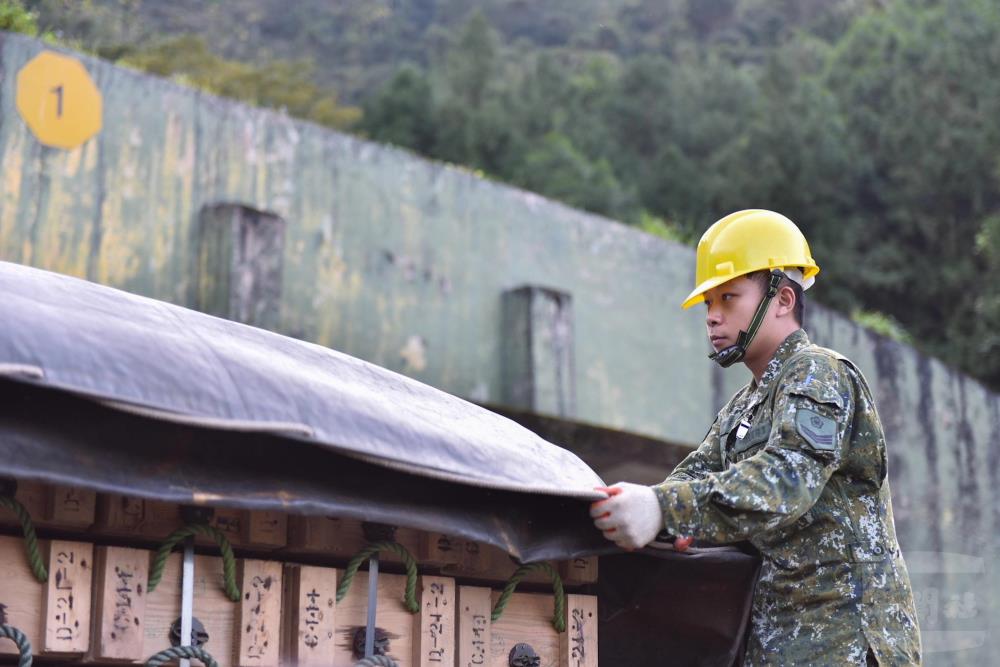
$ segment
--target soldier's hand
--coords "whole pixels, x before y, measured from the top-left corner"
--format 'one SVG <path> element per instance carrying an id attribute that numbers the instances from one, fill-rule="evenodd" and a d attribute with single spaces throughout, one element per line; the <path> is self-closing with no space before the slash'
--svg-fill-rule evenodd
<path id="1" fill-rule="evenodd" d="M 693 537 L 681 536 L 677 536 L 674 541 L 673 545 L 675 550 L 679 552 L 683 552 L 687 550 L 693 541 Z"/>
<path id="2" fill-rule="evenodd" d="M 619 547 L 630 550 L 640 548 L 652 541 L 663 527 L 663 517 L 659 502 L 651 487 L 628 483 L 618 483 L 611 487 L 604 487 L 596 489 L 608 493 L 608 498 L 596 502 L 591 505 L 590 514 L 597 528 L 603 531 L 606 538 L 616 543 Z"/>

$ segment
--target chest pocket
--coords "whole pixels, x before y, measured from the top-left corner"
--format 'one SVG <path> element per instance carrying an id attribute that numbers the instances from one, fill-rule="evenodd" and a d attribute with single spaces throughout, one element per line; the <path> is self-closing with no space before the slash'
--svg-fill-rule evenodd
<path id="1" fill-rule="evenodd" d="M 753 426 L 746 432 L 742 438 L 737 438 L 732 446 L 730 458 L 735 461 L 740 461 L 751 456 L 759 450 L 768 441 L 771 430 L 771 421 L 764 421 Z"/>

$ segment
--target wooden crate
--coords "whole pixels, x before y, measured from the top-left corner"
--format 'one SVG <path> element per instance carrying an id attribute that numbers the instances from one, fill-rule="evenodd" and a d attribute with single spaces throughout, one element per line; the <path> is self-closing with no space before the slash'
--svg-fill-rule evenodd
<path id="1" fill-rule="evenodd" d="M 283 664 L 301 667 L 333 667 L 337 624 L 336 592 L 339 573 L 335 569 L 295 564 L 284 564 L 283 622 L 281 655 Z"/>
<path id="2" fill-rule="evenodd" d="M 0 536 L 0 603 L 5 622 L 16 627 L 26 634 L 36 654 L 66 656 L 82 655 L 89 650 L 91 617 L 91 599 L 93 588 L 93 547 L 89 544 L 67 541 L 41 541 L 39 545 L 47 565 L 49 574 L 47 583 L 40 583 L 31 571 L 25 552 L 23 539 Z M 1 641 L 0 654 L 16 654 L 17 650 L 12 641 Z"/>
<path id="3" fill-rule="evenodd" d="M 236 629 L 235 664 L 239 667 L 277 667 L 280 662 L 280 645 L 282 622 L 283 567 L 281 563 L 255 560 L 242 560 L 239 569 L 239 580 L 242 599 L 238 606 L 239 611 Z"/>
<path id="4" fill-rule="evenodd" d="M 571 586 L 596 583 L 598 580 L 598 557 L 585 557 L 561 561 L 558 564 L 558 570 L 562 578 L 564 584 Z"/>
<path id="5" fill-rule="evenodd" d="M 140 538 L 149 541 L 163 540 L 173 532 L 184 525 L 181 506 L 176 504 L 115 494 L 98 494 L 94 528 L 97 533 L 111 536 Z M 287 538 L 287 514 L 274 511 L 255 511 L 224 508 L 212 508 L 209 524 L 221 531 L 234 547 L 245 547 L 264 550 L 277 549 L 285 546 Z M 197 544 L 206 545 L 215 543 L 210 537 L 200 535 L 196 539 Z"/>
<path id="6" fill-rule="evenodd" d="M 297 555 L 321 555 L 343 562 L 348 561 L 369 544 L 360 521 L 319 516 L 309 516 L 289 515 L 288 520 L 287 546 L 282 550 L 287 557 L 293 558 Z M 421 542 L 421 534 L 415 530 L 399 527 L 395 532 L 395 540 L 409 551 L 418 561 Z M 380 554 L 380 559 L 394 563 L 399 563 L 403 560 L 394 553 L 387 551 Z"/>
<path id="7" fill-rule="evenodd" d="M 78 532 L 90 539 L 132 540 L 141 547 L 160 541 L 184 524 L 181 505 L 115 494 L 99 494 L 81 489 L 21 481 L 16 494 L 43 533 L 47 528 Z M 328 557 L 333 562 L 344 563 L 368 544 L 360 521 L 325 517 L 288 515 L 275 511 L 251 511 L 214 507 L 209 523 L 223 533 L 235 549 L 278 550 L 285 559 L 303 555 Z M 495 584 L 503 583 L 513 574 L 517 566 L 506 553 L 495 547 L 442 533 L 399 528 L 395 534 L 396 540 L 410 551 L 422 567 L 436 569 L 445 575 Z M 595 583 L 597 578 L 597 558 L 583 558 L 557 563 L 564 582 L 568 586 Z M 0 524 L 13 528 L 19 527 L 14 513 L 0 511 Z M 530 583 L 548 583 L 544 573 L 532 572 L 524 580 Z M 401 563 L 401 558 L 387 551 L 381 557 L 389 563 Z M 195 542 L 201 546 L 213 545 L 211 537 L 198 535 Z"/>
<path id="8" fill-rule="evenodd" d="M 378 596 L 376 640 L 387 644 L 387 654 L 395 660 L 400 667 L 429 667 L 433 665 L 453 665 L 455 658 L 456 587 L 453 580 L 446 577 L 421 576 L 417 585 L 419 613 L 413 614 L 405 608 L 403 600 L 406 576 L 380 573 L 378 581 Z M 367 619 L 368 573 L 358 572 L 349 592 L 337 607 L 333 667 L 352 667 L 358 661 L 354 651 L 355 641 L 362 638 Z"/>
<path id="9" fill-rule="evenodd" d="M 96 661 L 113 660 L 140 660 L 146 657 L 144 636 L 147 619 L 146 612 L 147 586 L 151 552 L 143 550 L 119 547 L 99 547 L 95 551 L 95 576 L 93 616 L 93 633 L 88 659 Z"/>
<path id="10" fill-rule="evenodd" d="M 94 649 L 87 658 L 92 661 L 122 660 L 141 661 L 171 646 L 171 626 L 180 618 L 182 554 L 174 553 L 169 556 L 160 582 L 153 592 L 144 591 L 145 579 L 151 552 L 119 548 L 101 549 L 99 579 L 103 586 L 98 592 Z M 241 591 L 240 602 L 232 602 L 224 593 L 222 558 L 195 555 L 194 616 L 202 625 L 209 638 L 203 647 L 224 667 L 250 665 L 277 667 L 281 624 L 282 567 L 280 563 L 255 560 L 239 560 L 237 581 Z M 136 582 L 129 593 L 130 604 L 125 604 L 121 594 L 123 571 L 135 574 L 126 580 Z M 135 628 L 141 628 L 141 633 L 131 632 Z"/>
<path id="11" fill-rule="evenodd" d="M 75 487 L 50 485 L 38 482 L 18 481 L 15 497 L 26 509 L 36 527 L 44 529 L 49 528 L 65 531 L 86 531 L 95 522 L 96 492 Z M 0 509 L 0 525 L 11 527 L 20 527 L 20 523 L 14 513 L 5 509 Z"/>
<path id="12" fill-rule="evenodd" d="M 490 621 L 492 608 L 500 592 L 480 587 L 460 586 L 458 594 L 457 666 L 484 665 L 488 667 L 508 667 L 511 650 L 520 643 L 529 644 L 540 658 L 540 667 L 597 667 L 597 598 L 584 595 L 567 595 L 566 616 L 566 632 L 558 633 L 552 625 L 554 602 L 551 594 L 515 593 L 511 598 L 501 618 L 495 622 Z"/>
<path id="13" fill-rule="evenodd" d="M 421 564 L 440 566 L 444 574 L 458 578 L 478 580 L 491 584 L 497 584 L 507 581 L 518 568 L 518 564 L 504 551 L 491 545 L 482 544 L 438 533 L 421 533 L 420 550 L 415 554 Z M 555 564 L 564 584 L 574 586 L 597 582 L 597 557 L 561 561 Z M 551 583 L 545 572 L 531 571 L 521 580 L 530 583 Z"/>
<path id="14" fill-rule="evenodd" d="M 453 575 L 499 587 L 518 567 L 501 549 L 439 533 L 397 529 L 395 539 L 412 553 L 424 573 L 418 586 L 421 612 L 413 616 L 403 605 L 404 576 L 382 572 L 379 582 L 378 625 L 400 667 L 430 667 L 434 665 L 506 665 L 511 647 L 522 641 L 532 645 L 542 658 L 543 667 L 590 667 L 596 664 L 596 601 L 589 596 L 569 595 L 568 632 L 559 636 L 551 627 L 551 595 L 515 593 L 502 619 L 490 624 L 489 611 L 499 593 L 487 587 L 465 586 L 456 589 Z M 160 585 L 150 594 L 146 589 L 152 550 L 63 541 L 40 541 L 53 575 L 46 586 L 37 582 L 29 569 L 21 537 L 0 537 L 0 611 L 31 638 L 36 653 L 88 663 L 137 663 L 170 646 L 170 627 L 180 616 L 181 553 L 170 555 Z M 223 667 L 298 665 L 305 667 L 353 667 L 355 634 L 366 625 L 367 573 L 359 572 L 349 594 L 339 605 L 334 603 L 339 572 L 331 567 L 255 560 L 239 560 L 240 603 L 231 602 L 224 593 L 222 559 L 196 555 L 195 614 L 210 637 L 205 647 Z M 43 531 L 47 528 L 85 533 L 93 540 L 144 545 L 161 540 L 182 525 L 180 505 L 29 482 L 19 484 L 17 495 Z M 360 521 L 216 508 L 211 523 L 228 536 L 235 548 L 273 549 L 275 556 L 288 560 L 300 553 L 344 563 L 368 543 Z M 597 581 L 596 558 L 558 562 L 559 571 L 568 587 Z M 544 572 L 532 572 L 524 581 L 549 584 Z M 0 642 L 0 654 L 14 654 L 12 642 Z M 386 551 L 382 561 L 398 564 L 400 557 Z M 9 512 L 0 524 L 17 526 L 16 518 Z"/>

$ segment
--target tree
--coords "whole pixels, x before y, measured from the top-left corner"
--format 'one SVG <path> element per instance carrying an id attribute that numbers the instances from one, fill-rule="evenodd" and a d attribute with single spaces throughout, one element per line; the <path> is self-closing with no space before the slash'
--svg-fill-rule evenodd
<path id="1" fill-rule="evenodd" d="M 436 139 L 433 103 L 430 83 L 422 72 L 412 65 L 406 65 L 399 69 L 389 83 L 365 103 L 363 119 L 359 126 L 360 130 L 374 140 L 403 146 L 428 155 L 434 148 Z"/>
<path id="2" fill-rule="evenodd" d="M 442 69 L 432 79 L 436 105 L 437 130 L 433 156 L 449 161 L 473 166 L 499 178 L 509 178 L 520 147 L 518 133 L 510 120 L 512 99 L 505 89 L 498 35 L 481 12 L 475 12 L 464 26 L 446 53 Z"/>
<path id="3" fill-rule="evenodd" d="M 2 0 L 0 3 L 0 30 L 25 34 L 30 36 L 34 36 L 38 34 L 37 16 L 33 13 L 27 10 L 21 3 L 14 0 Z"/>
<path id="4" fill-rule="evenodd" d="M 974 308 L 975 316 L 972 321 L 971 344 L 965 352 L 962 366 L 971 369 L 975 369 L 974 373 L 995 387 L 1000 387 L 1000 357 L 997 353 L 1000 348 L 1000 290 L 996 289 L 1000 282 L 1000 214 L 995 214 L 985 219 L 976 240 L 976 252 L 984 261 L 986 268 L 977 281 L 978 289 L 974 289 Z"/>
<path id="5" fill-rule="evenodd" d="M 1000 193 L 995 175 L 996 156 L 1000 150 L 1000 130 L 995 121 L 1000 109 L 1000 88 L 993 73 L 1000 67 L 1000 19 L 994 3 L 983 0 L 947 0 L 923 3 L 893 2 L 882 12 L 873 12 L 856 22 L 837 47 L 825 80 L 840 101 L 848 130 L 857 149 L 861 173 L 852 196 L 868 227 L 854 230 L 856 241 L 853 287 L 869 308 L 884 312 L 901 321 L 925 349 L 962 364 L 974 374 L 983 368 L 966 350 L 979 349 L 978 331 L 969 324 L 977 318 L 977 295 L 986 271 L 984 255 L 973 250 L 984 221 L 1000 211 Z"/>
<path id="6" fill-rule="evenodd" d="M 606 160 L 592 161 L 575 148 L 567 137 L 557 133 L 551 133 L 535 148 L 527 154 L 515 177 L 515 182 L 527 188 L 579 208 L 615 217 L 627 217 L 632 204 L 631 198 L 618 181 Z"/>

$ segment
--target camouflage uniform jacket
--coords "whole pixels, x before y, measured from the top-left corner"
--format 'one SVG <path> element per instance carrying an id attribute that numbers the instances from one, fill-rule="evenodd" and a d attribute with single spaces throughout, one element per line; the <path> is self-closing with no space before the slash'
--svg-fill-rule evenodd
<path id="1" fill-rule="evenodd" d="M 762 554 L 762 572 L 755 592 L 746 658 L 747 665 L 865 665 L 869 646 L 881 665 L 919 665 L 921 645 L 909 577 L 897 543 L 891 507 L 884 434 L 871 394 L 859 369 L 835 352 L 811 345 L 805 332 L 799 329 L 782 343 L 760 379 L 741 389 L 720 412 L 701 446 L 685 458 L 663 484 L 655 486 L 668 532 L 717 543 L 749 540 Z"/>

